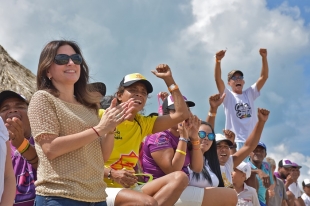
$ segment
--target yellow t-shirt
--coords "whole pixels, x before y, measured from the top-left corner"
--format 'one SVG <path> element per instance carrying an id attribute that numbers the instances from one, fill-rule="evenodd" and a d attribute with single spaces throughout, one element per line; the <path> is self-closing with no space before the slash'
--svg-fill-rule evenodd
<path id="1" fill-rule="evenodd" d="M 118 125 L 114 134 L 114 147 L 112 152 L 108 161 L 105 162 L 105 167 L 109 167 L 118 170 L 122 169 L 133 170 L 133 169 L 138 161 L 139 155 L 139 147 L 145 136 L 152 134 L 153 127 L 155 122 L 157 118 L 156 116 L 150 117 L 137 114 L 134 121 L 125 121 Z M 105 181 L 109 187 L 122 187 L 121 185 L 114 182 L 106 178 L 105 177 Z M 104 110 L 100 109 L 99 113 L 100 118 L 103 114 Z"/>

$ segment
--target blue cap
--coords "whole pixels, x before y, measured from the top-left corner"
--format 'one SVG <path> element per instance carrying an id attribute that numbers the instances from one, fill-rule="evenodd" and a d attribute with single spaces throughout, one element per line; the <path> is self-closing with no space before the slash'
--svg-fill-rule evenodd
<path id="1" fill-rule="evenodd" d="M 256 146 L 260 146 L 263 147 L 267 152 L 267 148 L 266 145 L 262 142 L 258 142 L 258 145 Z"/>

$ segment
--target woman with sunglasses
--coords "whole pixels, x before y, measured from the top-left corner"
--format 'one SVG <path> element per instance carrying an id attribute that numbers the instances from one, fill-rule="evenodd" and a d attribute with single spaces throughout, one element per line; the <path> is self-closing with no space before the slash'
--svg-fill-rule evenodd
<path id="1" fill-rule="evenodd" d="M 89 71 L 86 63 L 82 56 L 81 51 L 77 44 L 71 41 L 59 40 L 61 41 L 51 41 L 45 46 L 41 53 L 38 66 L 37 77 L 37 86 L 38 90 L 33 96 L 29 105 L 28 114 L 35 142 L 35 146 L 39 160 L 39 165 L 37 170 L 36 193 L 35 205 L 59 206 L 66 205 L 84 206 L 89 205 L 102 206 L 106 205 L 106 194 L 105 190 L 106 186 L 103 180 L 104 161 L 107 160 L 113 148 L 114 138 L 114 129 L 122 121 L 127 118 L 131 101 L 126 102 L 116 106 L 116 99 L 113 100 L 111 106 L 106 111 L 104 115 L 99 120 L 96 100 L 91 93 L 86 89 L 89 78 Z"/>
<path id="2" fill-rule="evenodd" d="M 176 127 L 179 133 L 179 141 L 176 146 L 173 142 L 176 137 L 172 138 L 171 135 L 167 135 L 167 131 L 150 136 L 146 138 L 143 148 L 143 169 L 145 173 L 151 173 L 152 175 L 159 176 L 159 170 L 161 175 L 164 175 L 174 171 L 183 170 L 189 177 L 189 184 L 175 204 L 176 206 L 187 205 L 224 205 L 236 205 L 237 201 L 236 193 L 232 190 L 224 187 L 216 152 L 215 135 L 212 127 L 209 123 L 202 121 L 197 123 L 194 119 L 193 125 L 187 126 L 186 121 Z M 210 97 L 210 101 L 214 102 L 219 105 L 223 100 L 224 97 L 220 98 L 220 95 L 215 95 Z M 164 114 L 174 112 L 168 101 L 169 108 L 164 101 L 162 109 L 163 107 Z M 194 164 L 200 165 L 200 171 L 197 171 Z M 179 165 L 179 167 L 173 167 L 170 165 Z M 172 145 L 168 149 L 166 145 Z M 194 132 L 190 132 L 195 127 Z M 182 155 L 182 159 L 178 156 Z M 225 199 L 221 197 L 225 195 Z M 191 105 L 189 101 L 188 106 Z M 193 154 L 197 155 L 195 158 Z"/>

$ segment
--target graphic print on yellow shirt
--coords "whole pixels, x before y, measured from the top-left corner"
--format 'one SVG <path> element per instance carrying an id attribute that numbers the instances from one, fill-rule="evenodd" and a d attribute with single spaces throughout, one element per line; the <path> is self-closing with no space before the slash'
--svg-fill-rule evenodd
<path id="1" fill-rule="evenodd" d="M 130 170 L 134 170 L 134 166 L 137 164 L 139 156 L 139 147 L 145 136 L 152 134 L 153 127 L 155 122 L 157 118 L 156 116 L 150 117 L 137 114 L 134 121 L 125 121 L 120 124 L 116 128 L 114 135 L 114 147 L 109 159 L 105 163 L 105 167 L 110 168 L 117 170 L 123 169 Z M 108 187 L 122 187 L 121 185 L 116 183 L 109 179 L 105 178 L 105 182 L 107 183 Z M 105 110 L 99 110 L 100 119 L 103 114 Z"/>

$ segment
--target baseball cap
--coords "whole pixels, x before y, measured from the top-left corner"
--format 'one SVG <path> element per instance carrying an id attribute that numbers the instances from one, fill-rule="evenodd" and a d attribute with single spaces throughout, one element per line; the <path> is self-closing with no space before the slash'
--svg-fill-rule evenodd
<path id="1" fill-rule="evenodd" d="M 0 106 L 6 99 L 11 98 L 18 98 L 23 101 L 28 105 L 29 103 L 24 96 L 13 91 L 7 90 L 5 90 L 1 92 L 0 95 Z"/>
<path id="2" fill-rule="evenodd" d="M 249 166 L 250 165 L 244 162 L 241 162 L 236 168 L 242 172 L 246 174 L 246 179 L 248 179 L 251 175 L 251 167 Z"/>
<path id="3" fill-rule="evenodd" d="M 310 179 L 304 179 L 302 182 L 302 186 L 305 187 L 305 186 L 309 187 L 310 185 Z"/>
<path id="4" fill-rule="evenodd" d="M 175 109 L 174 104 L 173 96 L 171 95 L 169 95 L 163 102 L 162 106 L 163 112 L 164 114 L 168 113 L 168 110 Z M 186 103 L 188 107 L 192 107 L 195 106 L 195 103 L 191 101 L 187 100 L 187 99 L 184 95 L 183 98 Z"/>
<path id="5" fill-rule="evenodd" d="M 292 167 L 292 162 L 290 160 L 286 159 L 283 159 L 279 161 L 278 166 L 279 167 L 284 167 L 289 168 L 287 167 Z"/>
<path id="6" fill-rule="evenodd" d="M 144 76 L 139 73 L 133 73 L 125 76 L 120 83 L 120 87 L 121 86 L 127 87 L 137 82 L 140 82 L 144 84 L 146 88 L 148 93 L 152 93 L 153 89 L 152 85 Z"/>
<path id="7" fill-rule="evenodd" d="M 242 76 L 243 76 L 243 72 L 242 72 L 239 70 L 233 70 L 229 72 L 228 75 L 228 81 L 233 77 L 235 73 L 240 73 L 241 75 Z"/>
<path id="8" fill-rule="evenodd" d="M 98 92 L 103 96 L 107 95 L 106 94 L 106 85 L 102 82 L 96 82 L 88 84 L 89 88 L 90 86 L 90 91 L 94 92 Z"/>
<path id="9" fill-rule="evenodd" d="M 263 147 L 267 152 L 267 148 L 266 145 L 262 142 L 258 142 L 258 145 L 256 146 L 260 146 Z"/>
<path id="10" fill-rule="evenodd" d="M 296 163 L 292 162 L 292 167 L 298 168 L 302 168 L 302 166 L 301 166 Z"/>
<path id="11" fill-rule="evenodd" d="M 222 141 L 226 141 L 227 142 L 230 147 L 231 145 L 232 147 L 233 143 L 223 135 L 219 133 L 217 133 L 215 139 L 217 144 L 221 142 Z"/>

